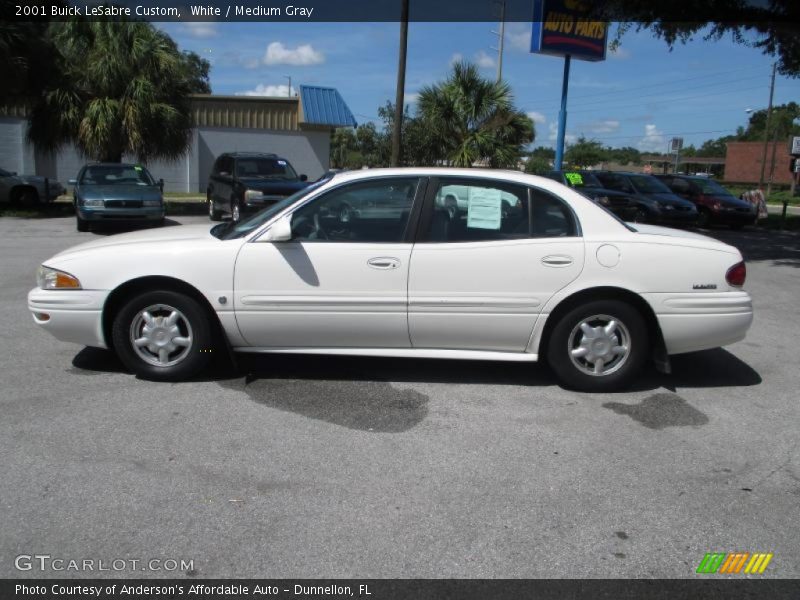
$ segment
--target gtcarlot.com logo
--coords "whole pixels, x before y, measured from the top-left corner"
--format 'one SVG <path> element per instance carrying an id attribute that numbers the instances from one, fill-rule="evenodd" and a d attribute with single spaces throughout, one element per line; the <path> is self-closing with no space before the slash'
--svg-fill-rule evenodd
<path id="1" fill-rule="evenodd" d="M 741 552 L 727 553 L 722 552 L 718 553 L 706 553 L 704 557 L 698 566 L 696 572 L 700 574 L 763 574 L 773 557 L 773 553 L 757 553 Z"/>
<path id="2" fill-rule="evenodd" d="M 193 560 L 153 558 L 148 559 L 126 558 L 105 559 L 83 558 L 78 559 L 72 558 L 56 557 L 46 554 L 22 554 L 15 557 L 14 564 L 15 568 L 20 571 L 53 571 L 57 572 L 112 571 L 120 572 L 125 571 L 190 571 L 194 569 Z"/>

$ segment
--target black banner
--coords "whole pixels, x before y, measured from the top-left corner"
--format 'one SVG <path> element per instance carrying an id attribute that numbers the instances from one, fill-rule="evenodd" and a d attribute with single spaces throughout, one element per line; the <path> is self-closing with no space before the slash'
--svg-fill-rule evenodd
<path id="1" fill-rule="evenodd" d="M 299 599 L 335 599 L 358 598 L 362 600 L 427 599 L 447 600 L 525 598 L 548 599 L 669 600 L 681 599 L 728 600 L 767 598 L 774 600 L 796 600 L 800 595 L 800 580 L 738 579 L 708 579 L 682 580 L 411 580 L 292 580 L 288 579 L 216 580 L 169 579 L 153 580 L 72 579 L 68 580 L 0 580 L 0 597 L 4 600 L 19 599 L 60 600 L 86 599 L 107 600 L 170 600 L 179 598 L 213 600 L 225 600 L 262 598 Z"/>

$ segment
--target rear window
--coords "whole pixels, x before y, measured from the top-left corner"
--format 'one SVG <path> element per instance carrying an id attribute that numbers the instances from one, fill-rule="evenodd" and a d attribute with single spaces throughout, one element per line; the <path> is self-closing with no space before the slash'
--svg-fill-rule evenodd
<path id="1" fill-rule="evenodd" d="M 298 177 L 291 165 L 285 160 L 277 158 L 247 157 L 242 157 L 237 159 L 236 164 L 236 175 L 240 177 L 250 177 L 270 179 L 277 179 L 296 180 Z"/>

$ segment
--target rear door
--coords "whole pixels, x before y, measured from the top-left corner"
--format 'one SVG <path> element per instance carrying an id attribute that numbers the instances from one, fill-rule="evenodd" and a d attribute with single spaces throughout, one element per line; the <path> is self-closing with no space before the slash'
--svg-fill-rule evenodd
<path id="1" fill-rule="evenodd" d="M 577 277 L 583 267 L 584 247 L 575 215 L 562 200 L 542 190 L 480 178 L 444 178 L 429 181 L 418 241 L 413 248 L 409 280 L 409 328 L 412 347 L 517 352 L 525 351 L 537 319 L 550 297 Z M 453 216 L 437 199 L 447 195 L 450 186 L 466 186 L 468 206 Z"/>

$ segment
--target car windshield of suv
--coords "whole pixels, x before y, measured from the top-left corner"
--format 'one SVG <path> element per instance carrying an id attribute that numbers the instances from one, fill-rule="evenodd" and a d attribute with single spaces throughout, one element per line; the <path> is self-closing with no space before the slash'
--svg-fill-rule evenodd
<path id="1" fill-rule="evenodd" d="M 10 177 L 12 176 L 11 173 L 2 169 L 0 169 L 0 177 Z"/>
<path id="2" fill-rule="evenodd" d="M 236 164 L 236 175 L 239 177 L 290 180 L 298 180 L 297 174 L 289 163 L 285 160 L 277 158 L 248 157 L 246 158 L 238 158 Z"/>
<path id="3" fill-rule="evenodd" d="M 663 183 L 654 177 L 647 175 L 630 175 L 630 180 L 638 191 L 645 194 L 665 193 L 672 194 L 671 190 Z"/>
<path id="4" fill-rule="evenodd" d="M 236 224 L 231 221 L 217 225 L 210 230 L 211 234 L 221 240 L 228 240 L 240 238 L 247 235 L 258 228 L 278 213 L 329 181 L 330 177 L 315 182 L 308 186 L 268 207 L 249 218 Z"/>
<path id="5" fill-rule="evenodd" d="M 148 186 L 155 185 L 154 181 L 146 169 L 137 165 L 94 165 L 86 168 L 79 182 L 82 185 L 137 185 Z"/>
<path id="6" fill-rule="evenodd" d="M 696 179 L 692 181 L 700 187 L 703 194 L 719 196 L 734 196 L 728 190 L 714 181 L 702 179 Z"/>

